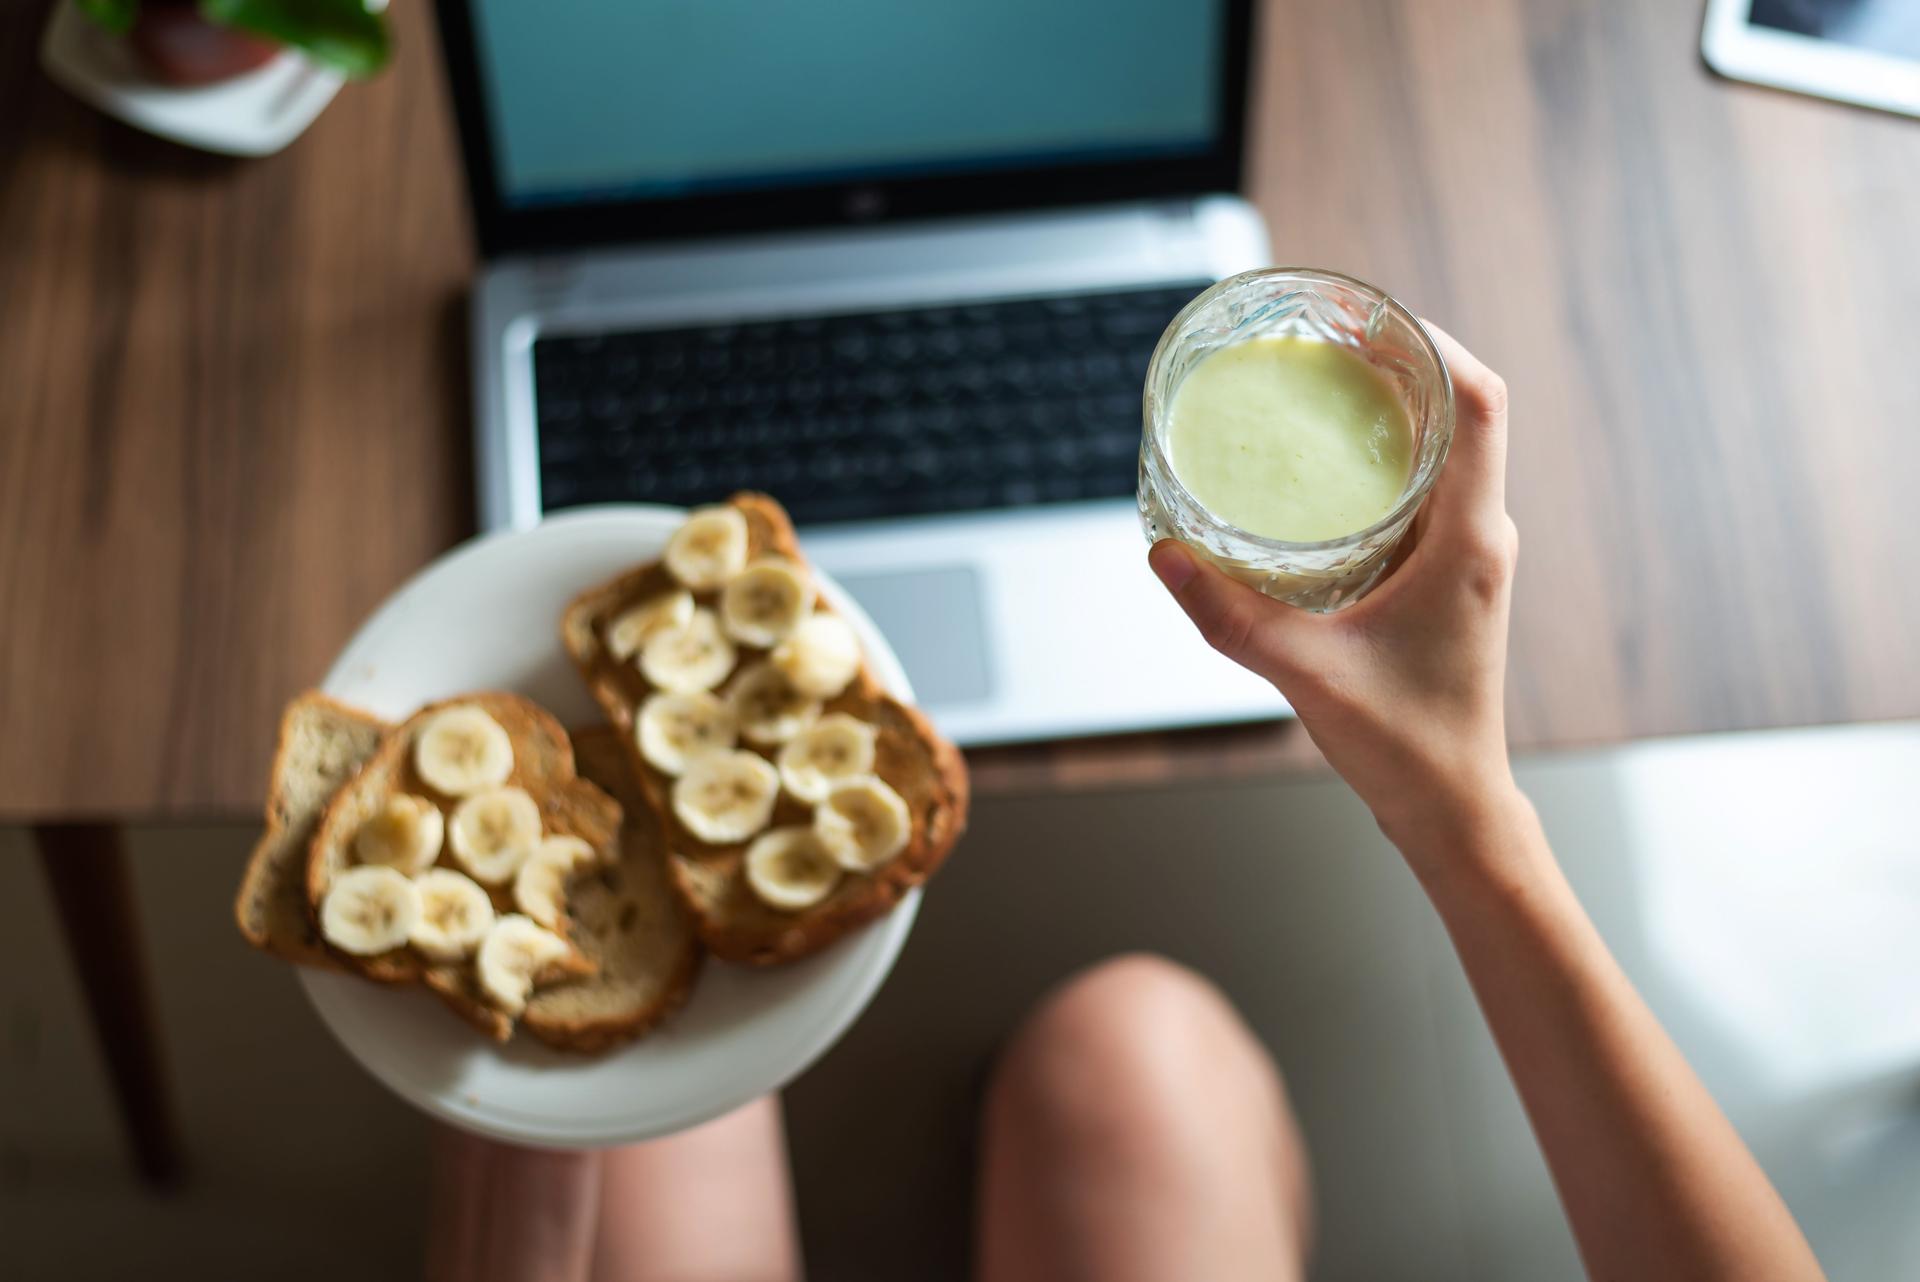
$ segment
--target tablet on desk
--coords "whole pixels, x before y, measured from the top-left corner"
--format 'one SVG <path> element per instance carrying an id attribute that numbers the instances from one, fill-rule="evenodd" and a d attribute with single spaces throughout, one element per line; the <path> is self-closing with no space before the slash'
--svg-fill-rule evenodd
<path id="1" fill-rule="evenodd" d="M 1703 57 L 1712 68 L 1726 76 L 1876 108 L 1920 116 L 1920 4 L 1912 0 L 1709 0 L 1702 42 Z"/>

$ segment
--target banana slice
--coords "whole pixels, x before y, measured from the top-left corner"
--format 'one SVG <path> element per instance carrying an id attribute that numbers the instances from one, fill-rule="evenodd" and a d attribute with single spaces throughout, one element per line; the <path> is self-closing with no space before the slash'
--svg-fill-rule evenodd
<path id="1" fill-rule="evenodd" d="M 445 823 L 443 814 L 436 805 L 422 797 L 397 793 L 356 831 L 353 844 L 355 856 L 361 864 L 390 866 L 409 876 L 419 873 L 433 864 L 442 847 Z"/>
<path id="2" fill-rule="evenodd" d="M 723 633 L 716 616 L 711 610 L 698 609 L 684 625 L 662 629 L 649 639 L 640 651 L 639 670 L 652 685 L 666 691 L 686 693 L 710 690 L 719 684 L 734 669 L 736 649 Z"/>
<path id="3" fill-rule="evenodd" d="M 835 713 L 823 717 L 789 741 L 778 754 L 777 767 L 787 792 L 798 800 L 813 806 L 821 802 L 836 783 L 872 773 L 878 729 L 844 713 Z"/>
<path id="4" fill-rule="evenodd" d="M 463 800 L 454 810 L 448 827 L 449 843 L 454 856 L 476 880 L 489 885 L 508 883 L 540 844 L 542 828 L 539 806 L 528 793 L 517 787 L 504 786 Z"/>
<path id="5" fill-rule="evenodd" d="M 797 690 L 783 673 L 769 663 L 764 662 L 746 668 L 730 687 L 727 696 L 741 736 L 751 743 L 769 746 L 787 742 L 817 720 L 822 710 L 821 702 Z"/>
<path id="6" fill-rule="evenodd" d="M 670 777 L 680 775 L 691 760 L 708 753 L 732 749 L 737 741 L 736 715 L 729 703 L 710 692 L 660 693 L 649 696 L 640 708 L 636 728 L 636 740 L 644 759 Z"/>
<path id="7" fill-rule="evenodd" d="M 395 869 L 377 864 L 346 869 L 335 877 L 321 905 L 320 924 L 323 937 L 334 946 L 353 955 L 372 956 L 405 945 L 421 911 L 421 899 L 411 880 Z"/>
<path id="8" fill-rule="evenodd" d="M 544 839 L 537 850 L 519 869 L 514 878 L 513 895 L 515 905 L 536 923 L 556 931 L 562 930 L 566 919 L 567 890 L 569 879 L 578 872 L 594 868 L 599 862 L 599 854 L 582 838 L 556 834 Z"/>
<path id="9" fill-rule="evenodd" d="M 696 591 L 718 588 L 741 572 L 746 563 L 748 547 L 748 531 L 744 516 L 735 508 L 719 505 L 694 510 L 670 539 L 663 554 L 666 567 L 679 582 Z"/>
<path id="10" fill-rule="evenodd" d="M 825 897 L 841 879 L 842 872 L 811 829 L 801 826 L 776 828 L 756 838 L 745 855 L 745 875 L 749 888 L 769 906 L 785 911 L 797 911 L 813 905 Z"/>
<path id="11" fill-rule="evenodd" d="M 510 914 L 500 917 L 481 941 L 476 960 L 476 973 L 483 993 L 497 1008 L 516 1016 L 524 1010 L 527 998 L 541 972 L 571 956 L 571 948 L 563 938 L 524 915 Z"/>
<path id="12" fill-rule="evenodd" d="M 495 921 L 495 910 L 486 892 L 476 881 L 450 868 L 433 868 L 416 877 L 413 883 L 420 901 L 420 914 L 410 931 L 409 942 L 424 955 L 439 961 L 459 961 L 473 954 Z"/>
<path id="13" fill-rule="evenodd" d="M 911 813 L 904 799 L 890 786 L 873 775 L 836 783 L 815 811 L 814 830 L 831 857 L 845 869 L 856 872 L 871 872 L 904 849 L 912 835 Z"/>
<path id="14" fill-rule="evenodd" d="M 663 593 L 625 611 L 611 620 L 606 631 L 606 647 L 614 659 L 624 661 L 636 654 L 648 639 L 665 628 L 683 626 L 691 620 L 695 606 L 692 594 L 684 589 Z"/>
<path id="15" fill-rule="evenodd" d="M 751 751 L 735 750 L 704 755 L 691 762 L 672 788 L 672 804 L 675 815 L 694 836 L 709 844 L 728 844 L 742 841 L 766 828 L 779 792 L 779 776 L 772 765 Z"/>
<path id="16" fill-rule="evenodd" d="M 505 783 L 513 768 L 513 746 L 507 731 L 482 709 L 467 704 L 442 711 L 420 730 L 415 743 L 414 762 L 418 775 L 432 788 L 450 797 L 466 796 Z"/>
<path id="17" fill-rule="evenodd" d="M 720 602 L 720 616 L 728 634 L 740 643 L 763 648 L 773 646 L 791 632 L 812 610 L 815 595 L 812 583 L 797 565 L 779 556 L 757 558 L 725 585 Z"/>
<path id="18" fill-rule="evenodd" d="M 843 692 L 857 674 L 861 660 L 860 646 L 850 626 L 837 616 L 815 613 L 800 622 L 792 632 L 773 649 L 769 659 L 802 693 L 822 699 L 831 699 Z"/>

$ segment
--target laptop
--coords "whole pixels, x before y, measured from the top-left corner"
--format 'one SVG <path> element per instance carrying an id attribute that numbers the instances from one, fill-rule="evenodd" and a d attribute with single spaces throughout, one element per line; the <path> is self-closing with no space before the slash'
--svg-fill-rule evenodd
<path id="1" fill-rule="evenodd" d="M 812 558 L 865 607 L 899 653 L 921 704 L 957 742 L 983 744 L 1284 716 L 1277 692 L 1209 651 L 1149 573 L 1134 500 L 1144 371 L 1160 332 L 1182 305 L 1214 279 L 1270 261 L 1263 223 L 1240 196 L 1251 0 L 832 0 L 651 0 L 533 5 L 517 0 L 438 0 L 439 16 L 483 262 L 472 306 L 479 514 L 487 529 L 531 526 L 547 514 L 611 501 L 697 505 L 745 488 L 769 491 L 791 510 Z"/>

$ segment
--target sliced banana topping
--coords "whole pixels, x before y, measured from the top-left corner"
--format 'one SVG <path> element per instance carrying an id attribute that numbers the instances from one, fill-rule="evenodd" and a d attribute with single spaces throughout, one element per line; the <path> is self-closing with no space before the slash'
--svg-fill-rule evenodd
<path id="1" fill-rule="evenodd" d="M 589 843 L 577 837 L 558 835 L 545 838 L 532 856 L 520 868 L 514 877 L 513 896 L 515 905 L 532 920 L 550 929 L 561 930 L 566 919 L 567 891 L 569 881 L 576 873 L 593 868 L 599 863 L 599 855 Z"/>
<path id="2" fill-rule="evenodd" d="M 450 868 L 433 868 L 413 879 L 420 903 L 420 913 L 412 928 L 408 941 L 424 955 L 439 961 L 459 961 L 473 954 L 495 921 L 495 910 L 486 892 L 476 881 Z"/>
<path id="3" fill-rule="evenodd" d="M 814 587 L 800 567 L 781 557 L 769 556 L 756 559 L 725 585 L 720 602 L 720 617 L 729 635 L 742 644 L 770 648 L 789 634 L 813 609 Z"/>
<path id="4" fill-rule="evenodd" d="M 769 746 L 786 742 L 817 720 L 823 708 L 820 701 L 797 690 L 781 671 L 767 661 L 745 668 L 727 691 L 727 697 L 742 737 L 752 743 Z"/>
<path id="5" fill-rule="evenodd" d="M 755 839 L 745 855 L 745 876 L 749 887 L 764 903 L 784 911 L 797 911 L 813 905 L 825 897 L 841 879 L 842 872 L 811 829 L 803 826 L 776 828 Z"/>
<path id="6" fill-rule="evenodd" d="M 415 771 L 431 788 L 448 796 L 461 797 L 500 785 L 508 779 L 513 767 L 513 746 L 507 731 L 481 708 L 463 704 L 437 714 L 418 732 L 414 752 Z"/>
<path id="7" fill-rule="evenodd" d="M 441 810 L 426 798 L 407 794 L 396 794 L 388 799 L 382 808 L 362 824 L 353 839 L 354 853 L 360 864 L 391 866 L 409 877 L 433 865 L 442 847 L 445 823 Z"/>
<path id="8" fill-rule="evenodd" d="M 835 784 L 815 812 L 813 829 L 832 858 L 844 868 L 855 872 L 871 872 L 904 849 L 912 834 L 911 814 L 905 801 L 892 787 L 876 777 L 868 776 Z"/>
<path id="9" fill-rule="evenodd" d="M 412 881 L 394 868 L 380 865 L 363 865 L 346 869 L 335 876 L 321 905 L 320 924 L 323 937 L 334 946 L 353 955 L 372 956 L 405 945 L 421 911 L 421 901 Z"/>
<path id="10" fill-rule="evenodd" d="M 733 669 L 736 658 L 735 648 L 722 631 L 717 618 L 712 611 L 698 608 L 684 625 L 662 629 L 651 637 L 641 649 L 639 664 L 643 676 L 655 687 L 667 691 L 685 693 L 709 690 L 720 684 Z"/>
<path id="11" fill-rule="evenodd" d="M 872 773 L 878 729 L 844 713 L 834 713 L 823 717 L 789 741 L 778 754 L 777 767 L 788 794 L 809 805 L 821 802 L 836 783 Z"/>
<path id="12" fill-rule="evenodd" d="M 654 597 L 621 613 L 608 624 L 606 632 L 606 647 L 614 659 L 624 661 L 635 655 L 654 634 L 669 627 L 682 627 L 691 620 L 695 606 L 692 594 L 685 590 L 673 590 Z"/>
<path id="13" fill-rule="evenodd" d="M 642 704 L 637 718 L 636 740 L 644 759 L 667 775 L 678 776 L 693 759 L 710 753 L 732 749 L 737 741 L 737 721 L 731 704 L 709 692 L 655 693 Z"/>
<path id="14" fill-rule="evenodd" d="M 553 834 L 543 838 L 533 857 L 559 861 L 581 869 L 594 869 L 609 861 L 607 856 L 584 839 L 570 834 Z"/>
<path id="15" fill-rule="evenodd" d="M 542 972 L 571 956 L 571 949 L 564 939 L 524 915 L 510 914 L 500 917 L 483 938 L 477 954 L 476 969 L 481 991 L 497 1008 L 516 1016 L 524 1010 L 527 998 Z"/>
<path id="16" fill-rule="evenodd" d="M 668 542 L 664 555 L 665 566 L 679 582 L 696 591 L 718 588 L 739 573 L 747 563 L 748 531 L 744 516 L 734 507 L 718 505 L 693 510 Z"/>
<path id="17" fill-rule="evenodd" d="M 489 885 L 501 885 L 511 880 L 541 842 L 542 826 L 538 805 L 528 793 L 517 787 L 503 787 L 464 799 L 454 810 L 447 830 L 452 854 L 476 880 Z"/>
<path id="18" fill-rule="evenodd" d="M 843 692 L 857 674 L 861 660 L 860 645 L 850 626 L 836 615 L 815 613 L 800 622 L 793 631 L 772 650 L 770 660 L 801 692 L 817 698 L 831 699 Z"/>
<path id="19" fill-rule="evenodd" d="M 763 830 L 769 822 L 779 789 L 779 777 L 772 764 L 750 751 L 736 750 L 705 755 L 691 762 L 672 788 L 672 807 L 679 820 L 697 839 L 714 845 L 740 842 Z"/>

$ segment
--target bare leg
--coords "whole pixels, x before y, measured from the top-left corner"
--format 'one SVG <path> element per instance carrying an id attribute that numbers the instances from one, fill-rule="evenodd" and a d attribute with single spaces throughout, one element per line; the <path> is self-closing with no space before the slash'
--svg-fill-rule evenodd
<path id="1" fill-rule="evenodd" d="M 437 1282 L 587 1282 L 602 1182 L 600 1153 L 563 1152 L 518 1148 L 441 1126 L 434 1139 L 434 1184 L 429 1228 L 427 1278 Z"/>
<path id="2" fill-rule="evenodd" d="M 1269 1057 L 1219 991 L 1196 974 L 1159 958 L 1132 955 L 1104 963 L 1072 979 L 1043 1002 L 1016 1036 L 996 1070 L 985 1113 L 978 1259 L 983 1282 L 1160 1282 L 1171 1277 L 1286 1282 L 1302 1277 L 1310 1230 L 1310 1189 L 1304 1154 L 1280 1078 Z"/>
<path id="3" fill-rule="evenodd" d="M 699 1128 L 669 1138 L 606 1152 L 603 1157 L 599 1228 L 592 1275 L 596 1282 L 798 1282 L 802 1275 L 799 1242 L 778 1100 L 769 1096 Z"/>

